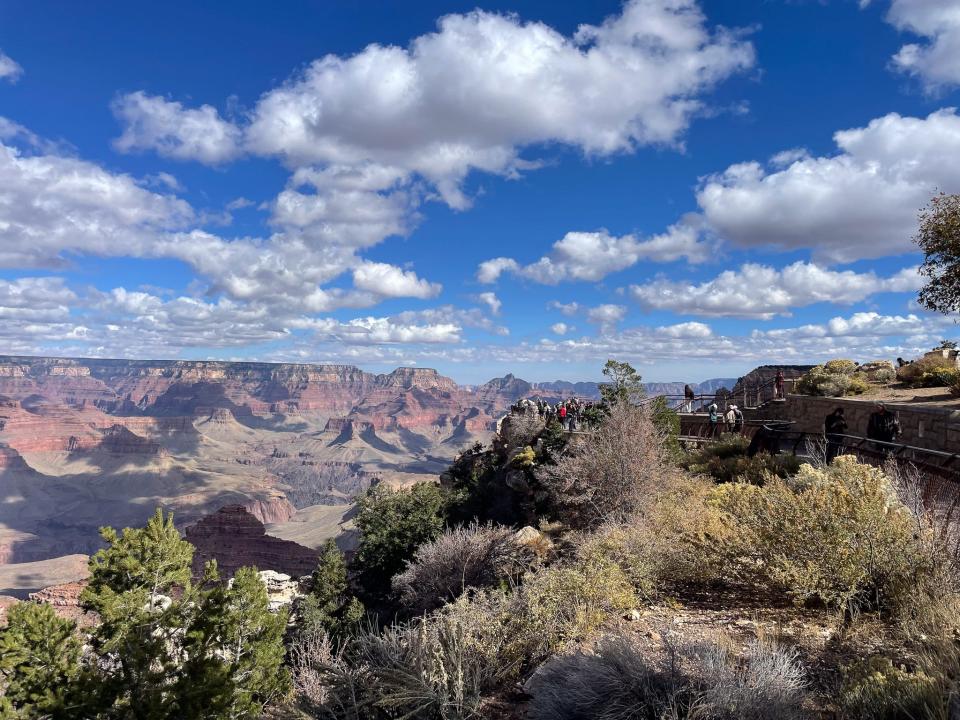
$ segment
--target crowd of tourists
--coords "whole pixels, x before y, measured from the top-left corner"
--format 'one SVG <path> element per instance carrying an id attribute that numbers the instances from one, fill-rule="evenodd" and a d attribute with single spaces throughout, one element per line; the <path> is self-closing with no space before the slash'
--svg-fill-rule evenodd
<path id="1" fill-rule="evenodd" d="M 573 432 L 581 427 L 589 413 L 594 407 L 595 403 L 575 397 L 553 403 L 548 402 L 539 396 L 535 399 L 523 398 L 513 405 L 512 411 L 516 413 L 534 412 L 546 424 L 553 422 L 558 422 L 567 430 Z"/>

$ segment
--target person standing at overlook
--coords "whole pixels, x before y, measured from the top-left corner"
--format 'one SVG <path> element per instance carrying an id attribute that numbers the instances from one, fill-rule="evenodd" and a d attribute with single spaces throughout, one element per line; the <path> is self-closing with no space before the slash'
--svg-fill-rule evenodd
<path id="1" fill-rule="evenodd" d="M 684 395 L 685 401 L 684 408 L 684 412 L 691 413 L 693 410 L 693 406 L 695 399 L 695 393 L 690 384 L 686 384 L 684 390 Z"/>
<path id="2" fill-rule="evenodd" d="M 887 409 L 883 402 L 877 402 L 875 411 L 869 417 L 867 429 L 867 438 L 876 441 L 875 447 L 885 453 L 890 453 L 892 448 L 881 443 L 892 443 L 901 433 L 901 428 L 899 420 L 896 414 Z"/>
<path id="3" fill-rule="evenodd" d="M 826 416 L 824 423 L 824 430 L 827 443 L 826 448 L 826 461 L 829 463 L 838 456 L 842 447 L 842 440 L 841 436 L 847 432 L 848 426 L 844 416 L 844 409 L 838 406 L 833 412 Z"/>
<path id="4" fill-rule="evenodd" d="M 784 391 L 785 387 L 785 377 L 782 370 L 778 368 L 776 372 L 775 381 L 775 395 L 776 399 L 784 399 L 785 395 Z"/>

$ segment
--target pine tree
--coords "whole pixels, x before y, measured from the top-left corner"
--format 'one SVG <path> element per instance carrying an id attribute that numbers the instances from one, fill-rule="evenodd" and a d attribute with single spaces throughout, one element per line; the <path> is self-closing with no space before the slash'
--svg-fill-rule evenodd
<path id="1" fill-rule="evenodd" d="M 320 629 L 333 635 L 340 635 L 357 626 L 364 614 L 364 605 L 350 594 L 344 557 L 333 540 L 328 540 L 324 547 L 312 577 L 313 585 L 311 594 L 303 599 L 300 610 L 300 630 L 309 632 Z"/>
<path id="2" fill-rule="evenodd" d="M 174 699 L 169 691 L 176 681 L 181 663 L 181 637 L 197 608 L 190 579 L 193 547 L 181 538 L 173 523 L 173 516 L 158 509 L 143 529 L 124 529 L 120 536 L 113 528 L 102 528 L 101 535 L 108 545 L 91 558 L 89 584 L 81 596 L 81 606 L 99 613 L 100 623 L 92 633 L 91 643 L 95 652 L 106 660 L 99 684 L 102 701 L 111 717 L 153 720 L 172 716 Z"/>
<path id="3" fill-rule="evenodd" d="M 8 719 L 57 718 L 77 718 L 87 716 L 82 712 L 78 681 L 81 675 L 81 642 L 76 632 L 76 623 L 58 617 L 50 605 L 20 602 L 9 610 L 7 626 L 0 631 L 0 718 Z"/>
<path id="4" fill-rule="evenodd" d="M 208 564 L 203 580 L 196 586 L 191 580 L 192 545 L 181 539 L 171 516 L 158 510 L 143 529 L 125 529 L 121 535 L 106 527 L 101 534 L 108 545 L 91 559 L 91 579 L 81 599 L 84 606 L 99 613 L 102 621 L 93 631 L 91 644 L 98 657 L 99 675 L 90 687 L 95 689 L 100 710 L 95 716 L 115 719 L 156 720 L 175 717 L 232 720 L 260 717 L 265 704 L 286 694 L 290 682 L 283 665 L 286 613 L 271 615 L 265 587 L 254 569 L 240 569 L 230 587 L 224 587 L 219 581 L 215 563 Z"/>
<path id="5" fill-rule="evenodd" d="M 220 622 L 226 662 L 232 686 L 232 699 L 229 718 L 259 717 L 265 705 L 287 694 L 290 689 L 289 676 L 283 665 L 285 651 L 283 638 L 288 616 L 286 610 L 275 614 L 269 612 L 266 588 L 254 568 L 240 568 L 226 594 L 225 611 Z"/>
<path id="6" fill-rule="evenodd" d="M 628 363 L 608 359 L 602 371 L 605 376 L 609 378 L 609 382 L 599 384 L 602 401 L 609 406 L 621 402 L 630 402 L 634 403 L 645 396 L 645 391 L 640 374 Z"/>

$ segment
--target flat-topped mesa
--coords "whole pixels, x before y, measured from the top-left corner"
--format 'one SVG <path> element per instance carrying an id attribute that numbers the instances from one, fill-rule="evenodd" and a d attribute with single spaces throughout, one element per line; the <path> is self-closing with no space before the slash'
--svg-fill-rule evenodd
<path id="1" fill-rule="evenodd" d="M 200 577 L 207 561 L 216 560 L 221 577 L 225 579 L 233 576 L 240 567 L 253 566 L 260 570 L 273 570 L 297 577 L 310 574 L 316 567 L 318 556 L 316 551 L 291 541 L 284 540 L 266 534 L 264 525 L 243 506 L 239 505 L 226 506 L 185 529 L 185 537 L 196 549 L 193 562 L 194 575 Z"/>
<path id="2" fill-rule="evenodd" d="M 376 379 L 377 383 L 389 387 L 398 387 L 406 389 L 414 388 L 427 389 L 435 389 L 446 392 L 455 392 L 459 390 L 459 386 L 451 379 L 441 375 L 435 369 L 427 368 L 400 367 L 386 375 L 378 375 Z"/>

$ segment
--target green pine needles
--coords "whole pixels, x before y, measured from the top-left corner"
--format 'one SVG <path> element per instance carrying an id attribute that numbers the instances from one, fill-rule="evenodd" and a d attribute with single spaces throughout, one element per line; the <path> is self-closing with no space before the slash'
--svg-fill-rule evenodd
<path id="1" fill-rule="evenodd" d="M 261 717 L 265 705 L 288 695 L 291 683 L 283 663 L 287 613 L 269 613 L 266 588 L 253 568 L 242 568 L 229 584 L 220 584 L 215 564 L 208 564 L 202 582 L 195 584 L 191 578 L 192 546 L 181 538 L 171 516 L 158 509 L 144 528 L 100 531 L 107 546 L 90 559 L 91 578 L 81 597 L 81 606 L 98 614 L 100 621 L 85 640 L 90 652 L 81 652 L 83 641 L 74 622 L 59 619 L 49 606 L 23 603 L 11 609 L 9 625 L 0 632 L 0 668 L 3 696 L 0 700 L 0 718 L 98 718 L 124 720 L 157 720 L 174 717 L 236 720 Z"/>

